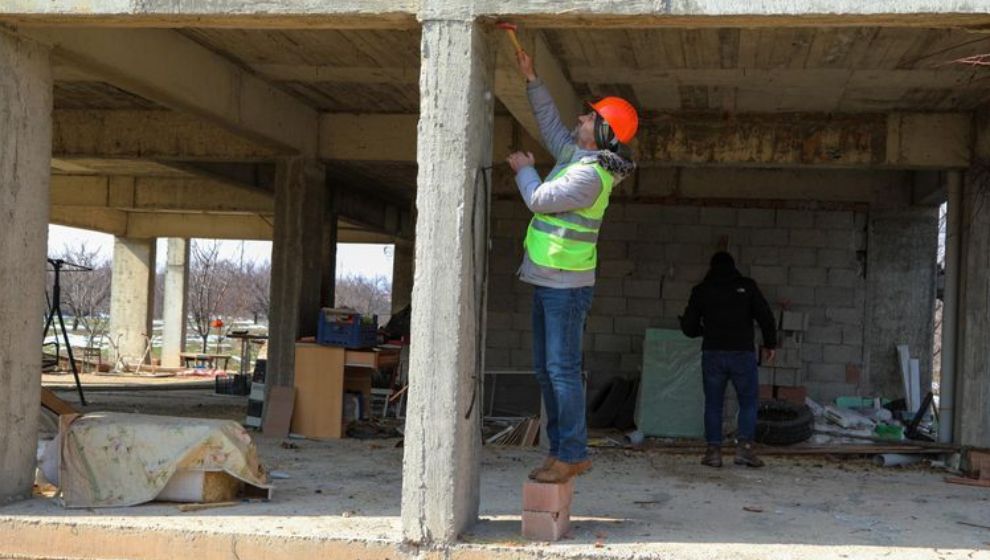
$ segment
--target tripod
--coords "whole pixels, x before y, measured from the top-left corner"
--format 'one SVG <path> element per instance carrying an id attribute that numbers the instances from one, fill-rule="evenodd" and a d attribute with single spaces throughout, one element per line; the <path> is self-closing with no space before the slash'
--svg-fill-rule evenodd
<path id="1" fill-rule="evenodd" d="M 76 363 L 65 325 L 61 307 L 61 294 L 60 279 L 63 266 L 69 266 L 72 271 L 91 271 L 92 269 L 62 260 L 49 258 L 47 262 L 53 266 L 54 277 L 51 300 L 44 329 L 43 338 L 47 337 L 50 328 L 54 327 L 53 323 L 56 315 L 58 319 L 58 328 L 66 345 L 70 367 L 73 374 L 81 405 L 86 406 L 87 404 L 81 384 Z M 56 363 L 59 355 L 58 346 L 58 330 L 55 331 Z"/>

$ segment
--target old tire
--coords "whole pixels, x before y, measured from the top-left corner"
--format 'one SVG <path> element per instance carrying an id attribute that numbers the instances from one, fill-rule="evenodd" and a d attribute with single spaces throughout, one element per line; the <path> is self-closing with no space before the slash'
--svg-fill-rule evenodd
<path id="1" fill-rule="evenodd" d="M 804 405 L 796 405 L 787 401 L 771 400 L 761 402 L 757 414 L 756 433 L 755 438 L 757 442 L 769 445 L 790 445 L 802 442 L 810 438 L 814 428 L 814 418 L 810 409 Z"/>

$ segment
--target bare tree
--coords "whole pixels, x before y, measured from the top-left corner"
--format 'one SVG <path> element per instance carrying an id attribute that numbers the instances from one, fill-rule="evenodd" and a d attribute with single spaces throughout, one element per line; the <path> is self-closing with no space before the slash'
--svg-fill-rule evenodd
<path id="1" fill-rule="evenodd" d="M 268 317 L 270 304 L 271 266 L 270 262 L 266 261 L 256 264 L 251 262 L 248 272 L 248 276 L 246 284 L 249 290 L 248 305 L 249 310 L 253 316 L 254 321 L 256 324 L 261 316 Z"/>
<path id="2" fill-rule="evenodd" d="M 92 269 L 91 271 L 63 271 L 61 278 L 61 303 L 72 316 L 72 331 L 82 327 L 87 336 L 87 346 L 94 347 L 97 339 L 101 338 L 108 330 L 108 317 L 112 271 L 109 259 L 101 256 L 98 249 L 89 247 L 84 241 L 75 246 L 65 245 L 52 257 Z"/>
<path id="3" fill-rule="evenodd" d="M 214 320 L 220 318 L 222 306 L 232 280 L 230 263 L 219 258 L 220 243 L 215 240 L 193 240 L 191 250 L 192 254 L 189 277 L 189 305 L 190 321 L 197 334 L 203 340 L 203 352 L 207 349 L 208 338 Z"/>
<path id="4" fill-rule="evenodd" d="M 354 275 L 348 275 L 336 279 L 336 301 L 338 306 L 351 308 L 365 315 L 378 315 L 381 321 L 385 321 L 390 313 L 391 297 L 391 288 L 389 280 L 383 276 L 369 277 Z"/>

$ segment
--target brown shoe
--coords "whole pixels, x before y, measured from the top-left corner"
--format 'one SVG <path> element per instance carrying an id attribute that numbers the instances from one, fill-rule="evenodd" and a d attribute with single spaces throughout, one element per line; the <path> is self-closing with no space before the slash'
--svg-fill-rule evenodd
<path id="1" fill-rule="evenodd" d="M 721 446 L 709 445 L 701 462 L 701 464 L 710 467 L 717 468 L 722 467 Z"/>
<path id="2" fill-rule="evenodd" d="M 558 460 L 552 456 L 547 456 L 543 462 L 540 466 L 534 469 L 528 474 L 528 479 L 535 480 L 538 473 L 551 467 Z"/>
<path id="3" fill-rule="evenodd" d="M 748 467 L 758 468 L 764 466 L 764 462 L 757 457 L 751 442 L 739 442 L 736 447 L 736 450 L 734 462 L 737 465 L 744 465 Z"/>
<path id="4" fill-rule="evenodd" d="M 536 474 L 535 478 L 536 482 L 556 484 L 564 483 L 575 477 L 589 471 L 592 465 L 591 461 L 587 460 L 576 463 L 567 463 L 557 459 L 550 467 Z"/>

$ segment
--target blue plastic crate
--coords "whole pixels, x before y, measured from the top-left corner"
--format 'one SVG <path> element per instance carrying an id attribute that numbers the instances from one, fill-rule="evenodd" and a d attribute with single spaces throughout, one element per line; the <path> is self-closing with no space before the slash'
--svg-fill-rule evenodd
<path id="1" fill-rule="evenodd" d="M 324 307 L 319 313 L 317 337 L 317 342 L 324 345 L 339 346 L 350 348 L 366 348 L 375 346 L 377 342 L 377 315 L 373 315 L 370 321 L 365 321 L 361 314 L 340 311 Z"/>

